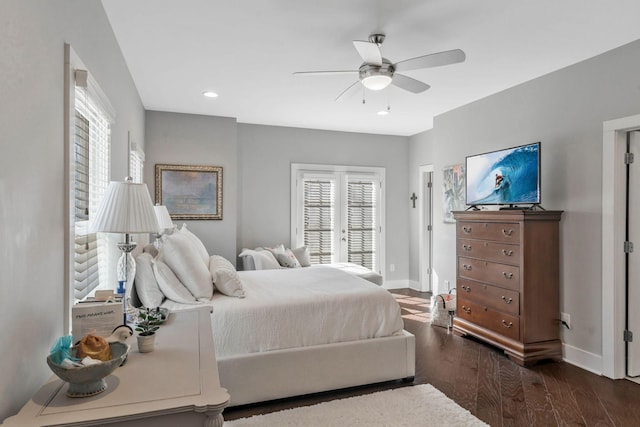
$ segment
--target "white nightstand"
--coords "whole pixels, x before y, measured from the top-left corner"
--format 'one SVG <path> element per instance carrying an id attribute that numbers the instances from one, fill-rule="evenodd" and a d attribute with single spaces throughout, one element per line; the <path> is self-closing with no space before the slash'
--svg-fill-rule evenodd
<path id="1" fill-rule="evenodd" d="M 106 425 L 129 426 L 193 426 L 220 427 L 223 423 L 222 412 L 229 402 L 229 394 L 220 386 L 213 342 L 209 307 L 191 310 L 172 314 L 158 332 L 155 351 L 143 354 L 138 352 L 134 337 L 129 338 L 128 343 L 132 347 L 125 365 L 118 368 L 106 380 L 109 389 L 99 395 L 83 398 L 68 398 L 65 393 L 68 384 L 53 376 L 32 398 L 18 414 L 5 420 L 3 426 L 87 426 Z"/>

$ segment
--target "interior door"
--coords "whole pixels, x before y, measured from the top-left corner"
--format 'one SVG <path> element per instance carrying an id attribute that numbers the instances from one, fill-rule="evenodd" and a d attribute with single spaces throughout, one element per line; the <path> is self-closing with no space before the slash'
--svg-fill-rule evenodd
<path id="1" fill-rule="evenodd" d="M 433 221 L 432 203 L 433 191 L 433 187 L 432 178 L 433 172 L 425 172 L 423 175 L 424 185 L 423 183 L 424 192 L 423 197 L 424 205 L 423 209 L 424 215 L 424 225 L 423 229 L 425 234 L 424 249 L 421 260 L 425 274 L 426 287 L 430 292 L 432 289 L 432 275 L 433 267 L 432 263 Z M 422 289 L 426 289 L 424 285 Z"/>
<path id="2" fill-rule="evenodd" d="M 628 166 L 628 186 L 627 197 L 628 203 L 627 220 L 628 228 L 626 240 L 635 245 L 635 250 L 627 251 L 627 285 L 628 289 L 627 302 L 627 330 L 634 334 L 631 340 L 627 339 L 627 376 L 632 377 L 640 377 L 640 249 L 640 129 L 628 133 L 628 145 L 629 151 L 634 157 L 635 161 Z"/>

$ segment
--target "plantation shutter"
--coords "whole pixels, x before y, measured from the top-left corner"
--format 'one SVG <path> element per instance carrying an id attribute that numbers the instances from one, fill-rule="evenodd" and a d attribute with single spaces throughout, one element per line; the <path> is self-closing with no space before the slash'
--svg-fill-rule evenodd
<path id="1" fill-rule="evenodd" d="M 335 190 L 335 181 L 330 179 L 305 180 L 304 179 L 303 198 L 304 236 L 304 245 L 309 249 L 311 264 L 317 264 L 332 263 L 334 254 L 334 243 L 333 239 L 335 226 L 334 210 Z"/>
<path id="2" fill-rule="evenodd" d="M 75 112 L 74 129 L 74 210 L 72 214 L 74 250 L 74 299 L 82 300 L 98 287 L 107 288 L 112 281 L 107 258 L 106 244 L 107 236 L 102 234 L 89 233 L 89 221 L 95 214 L 109 183 L 110 177 L 110 129 L 113 115 L 110 105 L 96 84 L 85 70 L 77 70 L 74 103 Z"/>
<path id="3" fill-rule="evenodd" d="M 376 241 L 377 236 L 376 201 L 377 190 L 375 181 L 367 180 L 353 180 L 349 179 L 347 183 L 347 239 L 348 243 L 347 254 L 347 258 L 348 262 L 355 263 L 363 266 L 375 271 L 376 267 L 375 263 Z"/>
<path id="4" fill-rule="evenodd" d="M 145 156 L 143 152 L 139 149 L 137 143 L 131 143 L 129 154 L 129 174 L 132 178 L 134 183 L 143 183 L 143 169 Z"/>

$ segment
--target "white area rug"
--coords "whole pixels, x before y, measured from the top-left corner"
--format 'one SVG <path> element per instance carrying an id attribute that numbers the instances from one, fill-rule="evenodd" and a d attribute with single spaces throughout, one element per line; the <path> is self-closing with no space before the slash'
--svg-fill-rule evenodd
<path id="1" fill-rule="evenodd" d="M 224 425 L 230 427 L 250 427 L 254 426 L 267 427 L 297 426 L 316 427 L 386 426 L 390 427 L 403 426 L 411 427 L 446 426 L 450 427 L 465 426 L 488 426 L 431 385 L 417 385 L 360 396 L 327 402 L 311 406 L 298 408 L 231 421 L 225 421 Z"/>

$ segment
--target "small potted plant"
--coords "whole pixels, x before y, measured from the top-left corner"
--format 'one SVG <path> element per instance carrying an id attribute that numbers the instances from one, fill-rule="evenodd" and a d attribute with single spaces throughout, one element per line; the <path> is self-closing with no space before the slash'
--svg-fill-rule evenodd
<path id="1" fill-rule="evenodd" d="M 138 333 L 137 338 L 139 352 L 144 353 L 153 351 L 155 344 L 155 332 L 159 329 L 162 318 L 161 311 L 157 308 L 153 309 L 149 308 L 140 308 L 138 315 L 138 320 L 135 329 Z"/>

